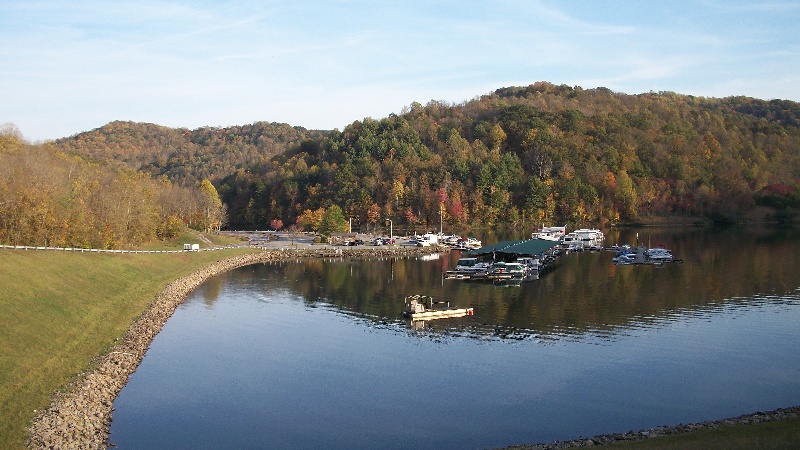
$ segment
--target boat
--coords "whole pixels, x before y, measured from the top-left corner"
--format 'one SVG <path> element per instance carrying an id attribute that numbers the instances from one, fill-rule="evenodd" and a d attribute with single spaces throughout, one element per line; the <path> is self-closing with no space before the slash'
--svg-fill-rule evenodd
<path id="1" fill-rule="evenodd" d="M 645 253 L 646 258 L 650 261 L 657 262 L 673 262 L 673 256 L 671 253 L 671 251 L 661 247 L 657 247 L 648 249 Z"/>
<path id="2" fill-rule="evenodd" d="M 456 247 L 457 246 L 459 241 L 463 240 L 461 236 L 457 235 L 449 235 L 451 236 L 446 236 L 440 237 L 439 241 L 445 245 L 452 247 Z"/>
<path id="3" fill-rule="evenodd" d="M 491 267 L 490 263 L 483 262 L 474 257 L 465 257 L 459 259 L 454 269 L 446 272 L 446 276 L 449 278 L 455 278 L 468 279 L 479 276 L 483 277 Z"/>
<path id="4" fill-rule="evenodd" d="M 466 250 L 473 250 L 478 249 L 482 247 L 482 241 L 479 240 L 473 237 L 469 237 L 468 239 L 462 239 L 458 241 L 455 247 L 459 249 Z"/>
<path id="5" fill-rule="evenodd" d="M 632 264 L 636 263 L 636 255 L 632 253 L 622 253 L 611 259 L 614 264 L 625 265 Z"/>
<path id="6" fill-rule="evenodd" d="M 516 262 L 504 262 L 500 261 L 493 264 L 486 276 L 487 279 L 494 281 L 500 280 L 517 279 L 521 280 L 526 277 L 527 269 L 522 263 Z"/>
<path id="7" fill-rule="evenodd" d="M 406 309 L 403 313 L 404 316 L 413 320 L 429 320 L 447 318 L 455 318 L 459 317 L 470 316 L 474 314 L 474 308 L 450 307 L 449 301 L 435 301 L 432 297 L 424 295 L 412 295 L 405 298 Z M 436 304 L 444 304 L 444 307 L 434 308 Z"/>
<path id="8" fill-rule="evenodd" d="M 635 264 L 639 265 L 643 264 L 660 266 L 666 263 L 682 263 L 682 260 L 674 258 L 670 250 L 662 247 L 657 247 L 648 249 L 642 245 L 634 249 L 630 248 L 620 250 L 612 260 L 613 264 L 622 265 Z"/>
<path id="9" fill-rule="evenodd" d="M 603 241 L 605 237 L 601 230 L 597 229 L 577 229 L 565 235 L 562 241 L 562 248 L 571 251 L 594 250 L 601 250 Z"/>
<path id="10" fill-rule="evenodd" d="M 416 246 L 421 247 L 425 247 L 438 244 L 439 240 L 438 239 L 438 235 L 431 233 L 427 233 L 423 235 L 415 237 L 416 241 Z"/>
<path id="11" fill-rule="evenodd" d="M 530 257 L 518 257 L 514 262 L 522 264 L 526 267 L 528 272 L 537 272 L 541 270 L 542 266 L 541 262 L 538 258 Z"/>
<path id="12" fill-rule="evenodd" d="M 548 240 L 553 241 L 561 241 L 566 234 L 566 226 L 562 226 L 546 227 L 542 226 L 539 230 L 533 233 L 531 237 L 535 239 L 535 238 Z"/>

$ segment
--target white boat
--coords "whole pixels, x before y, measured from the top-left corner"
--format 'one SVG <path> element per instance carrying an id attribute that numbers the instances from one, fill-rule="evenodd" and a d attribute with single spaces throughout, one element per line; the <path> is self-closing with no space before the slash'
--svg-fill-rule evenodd
<path id="1" fill-rule="evenodd" d="M 603 248 L 602 244 L 605 237 L 603 233 L 598 229 L 577 229 L 565 235 L 562 241 L 562 248 L 573 251 L 590 250 L 599 250 Z"/>
<path id="2" fill-rule="evenodd" d="M 465 250 L 471 250 L 478 249 L 482 247 L 482 241 L 479 240 L 473 237 L 469 237 L 469 238 L 465 240 L 463 239 L 459 241 L 456 246 L 457 248 Z"/>
<path id="3" fill-rule="evenodd" d="M 561 241 L 566 234 L 566 226 L 544 227 L 544 226 L 536 232 L 532 233 L 531 237 L 535 239 L 535 238 L 553 241 Z"/>
<path id="4" fill-rule="evenodd" d="M 673 256 L 671 253 L 671 251 L 661 247 L 654 248 L 648 249 L 645 253 L 646 258 L 651 261 L 658 262 L 669 262 L 673 261 Z"/>
<path id="5" fill-rule="evenodd" d="M 528 272 L 536 272 L 540 271 L 542 266 L 540 261 L 538 258 L 530 257 L 518 257 L 515 262 L 522 264 L 527 268 Z"/>
<path id="6" fill-rule="evenodd" d="M 439 239 L 443 244 L 453 247 L 458 245 L 458 242 L 462 240 L 462 237 L 458 235 L 452 235 L 448 236 L 444 236 Z"/>
<path id="7" fill-rule="evenodd" d="M 432 297 L 423 295 L 412 295 L 405 298 L 406 309 L 402 315 L 413 320 L 427 320 L 462 317 L 474 314 L 474 309 L 470 308 L 450 307 L 449 302 L 435 302 Z M 447 306 L 440 308 L 433 308 L 437 304 L 444 304 Z"/>
<path id="8" fill-rule="evenodd" d="M 428 233 L 416 238 L 417 240 L 417 246 L 420 246 L 424 247 L 436 244 L 440 241 L 438 239 L 438 235 L 432 233 Z"/>
<path id="9" fill-rule="evenodd" d="M 527 271 L 525 266 L 518 262 L 504 262 L 495 262 L 485 277 L 490 280 L 515 279 L 524 279 Z"/>
<path id="10" fill-rule="evenodd" d="M 447 276 L 462 277 L 470 277 L 476 275 L 484 275 L 490 268 L 492 266 L 488 263 L 479 261 L 478 258 L 472 257 L 467 257 L 459 259 L 454 269 L 447 272 Z"/>
<path id="11" fill-rule="evenodd" d="M 623 253 L 611 259 L 614 264 L 626 265 L 629 264 L 634 264 L 636 261 L 636 255 L 632 253 Z"/>

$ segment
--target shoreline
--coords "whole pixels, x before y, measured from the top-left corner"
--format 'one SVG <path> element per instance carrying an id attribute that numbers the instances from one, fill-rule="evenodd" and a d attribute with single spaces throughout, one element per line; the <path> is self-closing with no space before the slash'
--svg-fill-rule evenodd
<path id="1" fill-rule="evenodd" d="M 113 402 L 132 374 L 138 367 L 151 343 L 180 304 L 198 287 L 207 280 L 222 273 L 248 265 L 302 258 L 334 258 L 411 257 L 440 252 L 438 248 L 399 248 L 339 249 L 335 248 L 267 250 L 239 255 L 219 261 L 169 283 L 156 297 L 145 311 L 136 319 L 123 337 L 117 340 L 108 353 L 98 356 L 94 361 L 93 368 L 78 375 L 78 379 L 68 385 L 64 391 L 54 392 L 47 410 L 38 411 L 28 429 L 28 438 L 26 443 L 29 448 L 88 449 L 104 449 L 109 447 L 108 437 L 112 420 Z"/>
<path id="2" fill-rule="evenodd" d="M 300 258 L 331 258 L 336 259 L 385 257 L 402 258 L 442 252 L 436 247 L 419 248 L 393 247 L 344 249 L 327 247 L 312 249 L 275 249 L 238 255 L 211 264 L 167 284 L 139 317 L 135 319 L 123 337 L 119 338 L 108 352 L 95 358 L 92 369 L 79 374 L 77 380 L 52 395 L 48 408 L 38 412 L 29 427 L 26 443 L 29 448 L 90 449 L 104 449 L 110 447 L 109 437 L 114 400 L 143 359 L 151 343 L 180 304 L 198 287 L 208 279 L 234 269 L 253 264 L 283 261 Z M 550 443 L 510 445 L 508 449 L 551 449 L 600 445 L 623 441 L 632 441 L 691 432 L 697 430 L 781 420 L 800 416 L 800 405 L 767 412 L 758 412 L 731 418 L 685 425 L 663 426 L 645 430 L 617 433 Z"/>

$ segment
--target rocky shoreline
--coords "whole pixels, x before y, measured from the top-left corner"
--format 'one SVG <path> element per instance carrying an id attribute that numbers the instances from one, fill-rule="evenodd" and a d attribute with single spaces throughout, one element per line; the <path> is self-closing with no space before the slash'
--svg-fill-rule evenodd
<path id="1" fill-rule="evenodd" d="M 93 370 L 84 373 L 63 392 L 54 393 L 49 408 L 39 412 L 28 429 L 28 447 L 39 449 L 101 449 L 109 447 L 108 434 L 112 417 L 113 401 L 141 362 L 150 344 L 176 309 L 190 293 L 210 278 L 230 270 L 247 265 L 301 258 L 357 258 L 410 257 L 439 252 L 437 248 L 393 247 L 345 249 L 341 248 L 324 247 L 317 249 L 282 249 L 243 254 L 223 260 L 196 271 L 167 285 L 143 314 L 136 319 L 124 337 L 120 339 L 108 353 L 97 358 Z"/>
<path id="2" fill-rule="evenodd" d="M 93 370 L 83 374 L 63 392 L 54 393 L 49 408 L 37 414 L 29 428 L 28 448 L 41 449 L 101 449 L 109 447 L 108 435 L 112 417 L 113 401 L 141 362 L 150 344 L 176 309 L 190 293 L 208 279 L 227 271 L 247 265 L 301 258 L 351 258 L 410 257 L 439 252 L 437 248 L 375 248 L 343 249 L 327 247 L 318 249 L 283 249 L 244 254 L 223 260 L 196 271 L 167 285 L 140 317 L 136 319 L 124 337 L 120 339 L 108 353 L 97 358 Z M 554 443 L 507 447 L 517 449 L 560 449 L 608 444 L 616 442 L 647 439 L 666 435 L 684 433 L 706 428 L 714 428 L 743 424 L 751 424 L 798 417 L 800 410 L 800 406 L 767 412 L 759 412 L 730 419 L 623 433 L 611 434 Z"/>
<path id="3" fill-rule="evenodd" d="M 675 426 L 665 426 L 644 430 L 594 436 L 590 438 L 584 438 L 543 444 L 510 446 L 505 449 L 509 450 L 552 450 L 614 444 L 618 442 L 645 440 L 664 436 L 688 433 L 704 429 L 715 429 L 739 425 L 752 425 L 760 423 L 790 419 L 800 417 L 800 405 L 795 407 L 783 408 L 767 412 L 758 412 L 733 418 L 689 424 L 682 424 Z"/>

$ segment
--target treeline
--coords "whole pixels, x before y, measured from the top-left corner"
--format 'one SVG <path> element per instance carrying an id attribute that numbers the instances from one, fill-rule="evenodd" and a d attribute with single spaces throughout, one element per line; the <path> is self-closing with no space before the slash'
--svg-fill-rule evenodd
<path id="1" fill-rule="evenodd" d="M 292 224 L 309 212 L 335 203 L 358 223 L 369 228 L 387 218 L 410 225 L 446 223 L 488 227 L 521 223 L 568 223 L 574 225 L 634 222 L 658 216 L 687 216 L 723 221 L 741 220 L 759 203 L 796 210 L 800 205 L 796 194 L 800 177 L 800 108 L 795 102 L 759 100 L 741 97 L 721 99 L 693 97 L 673 93 L 619 94 L 603 88 L 588 90 L 539 82 L 524 88 L 507 88 L 456 106 L 433 101 L 424 106 L 415 102 L 401 114 L 379 120 L 363 119 L 323 138 L 305 142 L 276 157 L 260 170 L 238 172 L 219 181 L 219 191 L 230 209 L 230 222 L 239 227 L 257 227 L 275 217 Z M 763 190 L 766 186 L 782 186 L 785 191 Z M 773 201 L 777 194 L 784 203 Z"/>
<path id="2" fill-rule="evenodd" d="M 307 139 L 314 139 L 323 136 L 323 132 L 313 131 L 280 123 L 258 122 L 248 125 L 225 127 L 202 127 L 194 130 L 170 128 L 153 124 L 116 121 L 95 130 L 55 141 L 54 145 L 66 153 L 79 155 L 98 161 L 116 160 L 129 169 L 144 171 L 156 177 L 164 175 L 174 182 L 190 186 L 203 179 L 218 180 L 241 169 L 246 170 L 266 166 L 272 157 L 281 153 Z"/>
<path id="3" fill-rule="evenodd" d="M 13 127 L 5 126 L 0 132 L 0 243 L 11 245 L 29 245 L 59 247 L 104 248 L 111 249 L 126 248 L 159 239 L 167 239 L 177 236 L 187 226 L 200 230 L 219 228 L 226 221 L 225 210 L 213 185 L 207 180 L 190 188 L 178 186 L 164 177 L 155 180 L 145 173 L 96 163 L 89 163 L 82 157 L 65 154 L 50 144 L 28 145 Z"/>
<path id="4" fill-rule="evenodd" d="M 504 88 L 458 105 L 432 101 L 424 105 L 415 102 L 398 115 L 354 122 L 341 131 L 317 132 L 275 124 L 253 141 L 258 124 L 239 128 L 179 130 L 170 145 L 147 137 L 130 138 L 113 127 L 139 129 L 141 124 L 118 123 L 56 143 L 77 152 L 77 141 L 89 142 L 149 141 L 149 153 L 126 152 L 130 166 L 186 184 L 206 177 L 214 183 L 228 209 L 228 223 L 235 228 L 267 228 L 271 222 L 309 228 L 334 204 L 359 228 L 370 229 L 390 218 L 394 224 L 423 228 L 444 221 L 447 225 L 488 227 L 539 224 L 601 225 L 676 216 L 724 221 L 742 220 L 762 205 L 770 208 L 777 218 L 790 219 L 797 215 L 800 172 L 800 106 L 796 102 L 735 97 L 720 99 L 689 96 L 668 92 L 625 95 L 604 88 L 586 89 L 540 82 L 526 87 Z M 283 133 L 260 153 L 258 142 L 276 132 Z M 155 134 L 170 134 L 169 128 Z"/>

